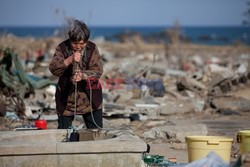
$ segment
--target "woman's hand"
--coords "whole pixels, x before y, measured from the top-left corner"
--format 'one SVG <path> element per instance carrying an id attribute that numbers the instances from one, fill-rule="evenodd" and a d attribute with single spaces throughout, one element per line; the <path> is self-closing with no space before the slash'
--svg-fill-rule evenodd
<path id="1" fill-rule="evenodd" d="M 84 79 L 87 79 L 88 75 L 86 73 L 82 73 L 80 70 L 76 70 L 76 71 L 73 77 L 73 82 L 78 82 Z"/>
<path id="2" fill-rule="evenodd" d="M 74 75 L 73 78 L 73 82 L 78 82 L 82 80 L 82 76 L 83 76 L 80 70 L 76 70 Z"/>
<path id="3" fill-rule="evenodd" d="M 73 54 L 64 60 L 64 64 L 67 66 L 69 66 L 69 65 L 74 63 L 72 62 L 78 62 L 76 63 L 80 62 L 81 58 L 81 53 L 79 52 L 74 52 Z"/>
<path id="4" fill-rule="evenodd" d="M 81 53 L 79 52 L 75 52 L 73 53 L 74 61 L 78 63 L 79 61 L 80 63 L 81 57 Z"/>

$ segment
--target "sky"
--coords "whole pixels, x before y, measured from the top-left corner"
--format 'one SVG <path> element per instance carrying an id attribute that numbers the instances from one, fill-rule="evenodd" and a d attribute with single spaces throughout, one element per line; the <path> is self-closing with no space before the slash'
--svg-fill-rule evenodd
<path id="1" fill-rule="evenodd" d="M 246 3 L 250 0 L 0 0 L 0 26 L 60 26 L 65 24 L 65 16 L 70 17 L 84 21 L 89 25 L 94 26 L 168 26 L 172 25 L 177 21 L 184 26 L 236 26 L 241 25 L 244 18 L 243 14 L 247 7 Z"/>

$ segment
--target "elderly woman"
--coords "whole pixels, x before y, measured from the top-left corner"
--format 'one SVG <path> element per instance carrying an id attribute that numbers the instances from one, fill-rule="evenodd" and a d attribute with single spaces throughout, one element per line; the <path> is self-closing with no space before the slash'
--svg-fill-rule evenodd
<path id="1" fill-rule="evenodd" d="M 49 70 L 50 70 L 52 74 L 59 77 L 58 85 L 56 91 L 56 108 L 58 116 L 58 129 L 68 129 L 72 124 L 75 114 L 82 115 L 85 122 L 87 128 L 102 128 L 102 91 L 98 81 L 103 72 L 103 68 L 102 59 L 99 54 L 97 47 L 93 42 L 89 41 L 90 32 L 86 24 L 77 20 L 74 20 L 71 25 L 68 34 L 69 38 L 58 45 L 52 60 L 49 66 Z M 89 89 L 93 87 L 95 89 Z"/>

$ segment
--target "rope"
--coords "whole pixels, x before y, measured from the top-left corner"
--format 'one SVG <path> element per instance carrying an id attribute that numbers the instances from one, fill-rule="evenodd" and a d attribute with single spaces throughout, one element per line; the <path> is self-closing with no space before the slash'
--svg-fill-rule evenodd
<path id="1" fill-rule="evenodd" d="M 78 94 L 77 89 L 77 82 L 75 82 L 75 105 L 74 114 L 74 118 L 73 122 L 75 121 L 76 123 L 76 119 L 77 105 L 77 92 Z M 77 66 L 76 71 L 80 70 L 79 69 L 79 66 L 77 62 Z M 74 123 L 72 123 L 72 124 L 73 124 Z M 74 131 L 74 128 L 73 129 Z"/>
<path id="2" fill-rule="evenodd" d="M 92 88 L 90 83 L 90 79 L 88 78 L 87 77 L 87 81 L 89 85 L 90 91 L 90 101 L 89 99 L 90 103 L 90 109 L 91 115 L 93 122 L 98 129 L 103 129 L 103 128 L 99 126 L 96 122 L 94 118 L 92 104 Z M 77 93 L 78 95 L 77 86 L 77 81 L 75 84 L 75 105 L 74 114 L 74 118 L 76 118 L 77 108 Z M 79 65 L 77 62 L 77 66 L 76 71 L 79 71 Z M 76 119 L 72 120 L 76 122 Z M 94 76 L 89 76 L 92 77 Z"/>
<path id="3" fill-rule="evenodd" d="M 92 75 L 86 78 L 89 85 L 90 91 L 90 100 L 89 98 L 90 104 L 90 109 L 91 117 L 93 121 L 93 122 L 97 128 L 97 129 L 102 130 L 108 130 L 106 131 L 113 130 L 120 130 L 111 136 L 113 137 L 111 138 L 116 137 L 117 137 L 117 134 L 121 133 L 120 134 L 119 136 L 125 134 L 129 134 L 134 135 L 133 133 L 126 131 L 124 131 L 128 129 L 119 128 L 121 129 L 109 128 L 103 128 L 99 126 L 96 122 L 94 118 L 92 104 L 92 90 L 91 83 L 89 77 L 94 77 L 94 75 Z M 77 97 L 78 93 L 77 86 L 77 82 L 75 82 L 75 103 L 74 114 L 74 118 L 72 122 L 72 126 L 71 126 L 73 130 L 73 132 L 78 130 L 78 126 L 74 127 L 73 125 L 75 121 L 76 123 L 77 107 Z M 79 65 L 77 62 L 76 70 L 78 73 L 79 69 Z M 129 129 L 133 130 L 130 128 L 129 128 Z"/>
<path id="4" fill-rule="evenodd" d="M 93 122 L 98 129 L 105 130 L 118 130 L 114 128 L 103 128 L 99 126 L 96 122 L 94 118 L 92 104 L 92 90 L 91 83 L 89 78 L 92 77 L 94 77 L 94 75 L 92 75 L 86 78 L 89 85 L 90 91 L 90 100 L 89 98 L 90 104 L 90 109 L 91 117 L 93 121 Z M 75 117 L 76 117 L 77 107 L 77 82 L 75 84 L 75 105 L 74 116 L 74 120 L 72 121 L 76 120 Z M 79 71 L 79 65 L 77 62 L 77 71 Z M 121 131 L 122 130 L 124 128 L 120 128 Z M 129 132 L 130 134 L 135 135 L 133 134 Z M 84 52 L 85 54 L 85 49 Z"/>
<path id="5" fill-rule="evenodd" d="M 119 128 L 121 129 L 109 128 L 103 128 L 99 126 L 96 122 L 94 118 L 92 104 L 92 90 L 91 83 L 89 78 L 88 76 L 87 81 L 89 85 L 90 91 L 90 111 L 93 122 L 98 129 L 103 130 L 122 130 L 120 131 L 119 131 L 114 134 L 113 134 L 111 138 L 116 137 L 117 137 L 117 133 L 118 135 L 120 133 L 120 134 L 121 135 L 128 134 L 135 135 L 135 134 L 128 131 L 124 131 L 128 129 Z M 77 102 L 76 98 L 77 90 L 77 83 L 76 81 L 75 98 L 75 108 L 74 117 L 76 116 Z M 95 76 L 93 75 L 91 76 L 89 77 L 91 77 Z M 131 127 L 130 129 L 132 130 Z M 121 132 L 122 132 L 121 134 L 120 132 Z"/>
<path id="6" fill-rule="evenodd" d="M 95 120 L 94 118 L 92 106 L 92 88 L 90 83 L 91 83 L 89 78 L 87 78 L 88 84 L 89 84 L 90 92 L 90 104 L 91 116 L 94 123 L 97 128 L 101 130 L 118 130 L 114 128 L 103 128 L 99 126 L 98 125 Z M 119 131 L 113 134 L 111 138 L 116 137 L 117 137 L 118 132 L 119 133 L 121 134 L 119 136 L 126 134 L 128 134 L 135 135 L 135 134 L 128 131 L 126 131 L 122 128 L 120 129 L 121 131 Z M 130 129 L 132 130 L 131 127 Z M 123 133 L 121 133 L 119 132 L 121 132 Z"/>
<path id="7" fill-rule="evenodd" d="M 89 85 L 90 91 L 90 104 L 91 116 L 93 121 L 95 125 L 98 129 L 104 129 L 102 127 L 98 126 L 98 125 L 95 120 L 94 118 L 92 106 L 92 88 L 90 83 L 90 79 L 88 78 L 87 77 L 87 81 Z"/>

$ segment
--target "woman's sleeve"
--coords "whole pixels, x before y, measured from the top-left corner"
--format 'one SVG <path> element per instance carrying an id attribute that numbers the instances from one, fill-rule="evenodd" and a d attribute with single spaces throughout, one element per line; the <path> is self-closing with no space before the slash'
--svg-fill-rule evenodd
<path id="1" fill-rule="evenodd" d="M 95 45 L 95 49 L 93 53 L 92 54 L 89 64 L 89 69 L 84 72 L 88 75 L 88 77 L 95 78 L 99 79 L 101 76 L 103 72 L 103 64 L 102 59 L 96 46 Z"/>
<path id="2" fill-rule="evenodd" d="M 68 68 L 67 67 L 64 62 L 65 58 L 64 60 L 64 55 L 61 50 L 60 46 L 57 46 L 55 53 L 49 65 L 49 69 L 53 75 L 58 76 L 59 76 L 63 75 L 64 71 Z"/>

